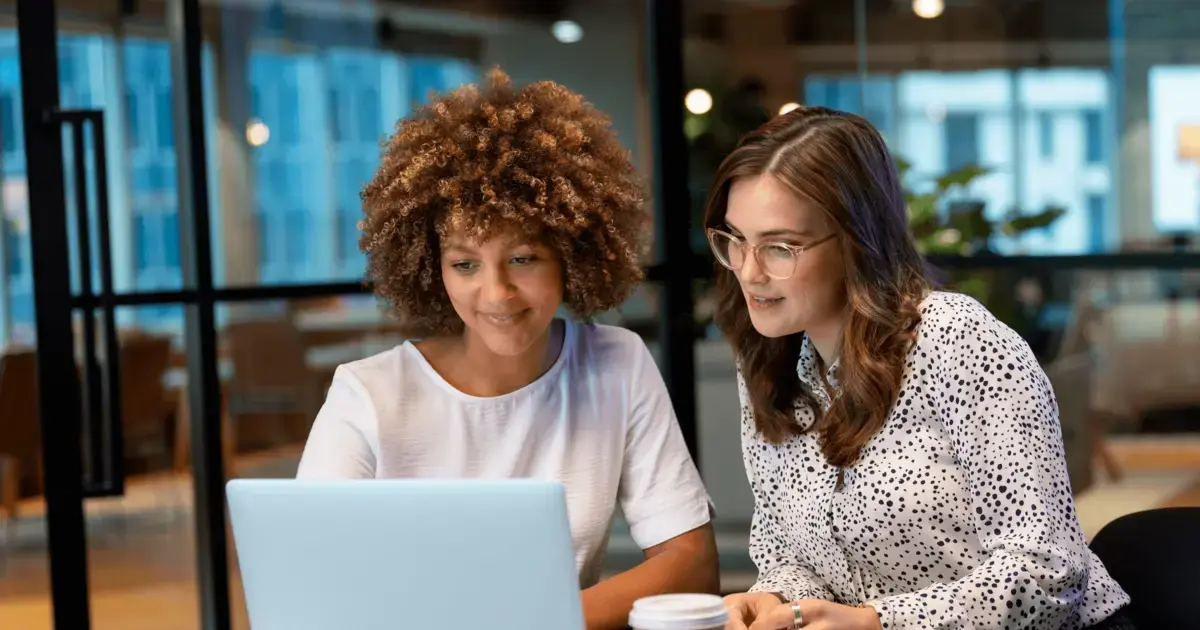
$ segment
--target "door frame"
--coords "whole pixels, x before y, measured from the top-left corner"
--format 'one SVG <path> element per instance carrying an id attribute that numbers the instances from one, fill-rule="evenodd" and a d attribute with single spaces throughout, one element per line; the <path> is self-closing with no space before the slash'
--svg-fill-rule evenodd
<path id="1" fill-rule="evenodd" d="M 111 253 L 107 251 L 106 228 L 101 228 L 100 276 L 108 278 L 97 292 L 90 289 L 92 258 L 87 251 L 88 238 L 80 239 L 81 293 L 73 295 L 69 240 L 62 135 L 64 122 L 77 125 L 73 162 L 83 161 L 83 120 L 92 121 L 98 225 L 107 224 L 102 130 L 86 112 L 60 112 L 56 9 L 54 0 L 17 0 L 17 23 L 22 89 L 22 124 L 25 131 L 30 215 L 31 262 L 34 289 L 38 383 L 60 386 L 39 386 L 38 397 L 42 442 L 53 624 L 55 628 L 86 629 L 90 627 L 87 544 L 83 502 L 97 479 L 86 479 L 81 448 L 88 428 L 89 471 L 103 438 L 116 447 L 99 494 L 123 494 L 124 487 L 120 448 L 119 400 L 110 395 L 103 400 L 110 408 L 101 410 L 98 376 L 87 382 L 93 387 L 81 387 L 76 366 L 72 318 L 81 311 L 89 324 L 97 308 L 107 314 L 104 323 L 110 332 L 116 325 L 111 311 L 119 305 L 185 304 L 185 330 L 193 471 L 194 513 L 201 626 L 207 630 L 224 630 L 230 627 L 229 566 L 221 444 L 220 402 L 213 280 L 201 62 L 202 36 L 199 0 L 168 0 L 167 30 L 171 54 L 176 139 L 183 291 L 115 294 L 111 285 Z M 92 325 L 85 325 L 85 366 L 94 364 L 94 335 Z M 116 373 L 116 352 L 109 351 L 105 362 Z M 75 189 L 80 207 L 86 204 L 86 195 Z M 89 421 L 85 423 L 84 397 L 89 400 Z M 111 420 L 107 425 L 98 421 L 102 412 Z M 117 382 L 112 373 L 105 382 Z"/>
<path id="2" fill-rule="evenodd" d="M 62 254 L 69 251 L 61 125 L 49 118 L 59 107 L 57 24 L 53 1 L 17 0 L 18 47 L 22 89 L 22 122 L 25 134 L 34 304 L 38 342 L 36 347 L 39 417 L 41 426 L 44 485 L 53 625 L 57 628 L 89 628 L 90 611 L 87 578 L 87 546 L 83 504 L 81 397 L 75 364 L 72 323 L 70 260 Z"/>

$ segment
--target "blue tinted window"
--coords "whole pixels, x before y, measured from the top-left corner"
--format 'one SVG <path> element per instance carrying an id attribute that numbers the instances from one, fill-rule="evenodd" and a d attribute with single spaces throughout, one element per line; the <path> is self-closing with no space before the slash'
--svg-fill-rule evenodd
<path id="1" fill-rule="evenodd" d="M 1102 114 L 1098 111 L 1088 110 L 1083 113 L 1085 152 L 1085 158 L 1088 164 L 1098 164 L 1104 161 Z"/>
<path id="2" fill-rule="evenodd" d="M 944 126 L 945 159 L 947 169 L 951 171 L 957 170 L 966 166 L 979 163 L 978 130 L 979 124 L 978 115 L 971 113 L 951 113 L 946 116 Z"/>

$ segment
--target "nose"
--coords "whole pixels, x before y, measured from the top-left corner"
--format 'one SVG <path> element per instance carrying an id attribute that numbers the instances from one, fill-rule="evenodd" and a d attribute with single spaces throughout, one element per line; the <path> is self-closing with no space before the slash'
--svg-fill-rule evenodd
<path id="1" fill-rule="evenodd" d="M 761 284 L 766 282 L 768 278 L 761 268 L 756 257 L 748 252 L 743 258 L 741 268 L 737 271 L 740 281 L 744 284 Z"/>
<path id="2" fill-rule="evenodd" d="M 484 274 L 482 293 L 485 305 L 500 305 L 514 297 L 516 292 L 515 287 L 503 266 L 497 266 Z"/>

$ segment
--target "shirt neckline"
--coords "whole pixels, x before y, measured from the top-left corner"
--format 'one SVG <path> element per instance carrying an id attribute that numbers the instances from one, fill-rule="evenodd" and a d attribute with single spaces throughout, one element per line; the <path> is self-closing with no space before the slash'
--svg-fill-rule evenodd
<path id="1" fill-rule="evenodd" d="M 535 380 L 511 392 L 495 396 L 477 396 L 464 392 L 445 380 L 429 362 L 411 340 L 406 340 L 401 347 L 401 351 L 406 353 L 438 387 L 450 395 L 467 401 L 488 403 L 503 402 L 528 393 L 546 382 L 553 381 L 562 370 L 575 344 L 576 324 L 571 319 L 557 318 L 553 321 L 562 321 L 564 328 L 563 341 L 557 358 L 550 368 Z"/>

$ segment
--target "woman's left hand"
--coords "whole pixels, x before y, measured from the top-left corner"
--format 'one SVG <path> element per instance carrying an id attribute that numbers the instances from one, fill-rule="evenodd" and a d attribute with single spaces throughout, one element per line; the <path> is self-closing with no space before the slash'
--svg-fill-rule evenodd
<path id="1" fill-rule="evenodd" d="M 800 627 L 806 630 L 881 630 L 881 625 L 875 609 L 870 607 L 853 607 L 822 600 L 807 599 L 792 603 L 800 607 L 804 622 Z M 794 617 L 791 604 L 783 604 L 763 611 L 751 626 L 749 630 L 789 630 L 793 628 Z"/>

